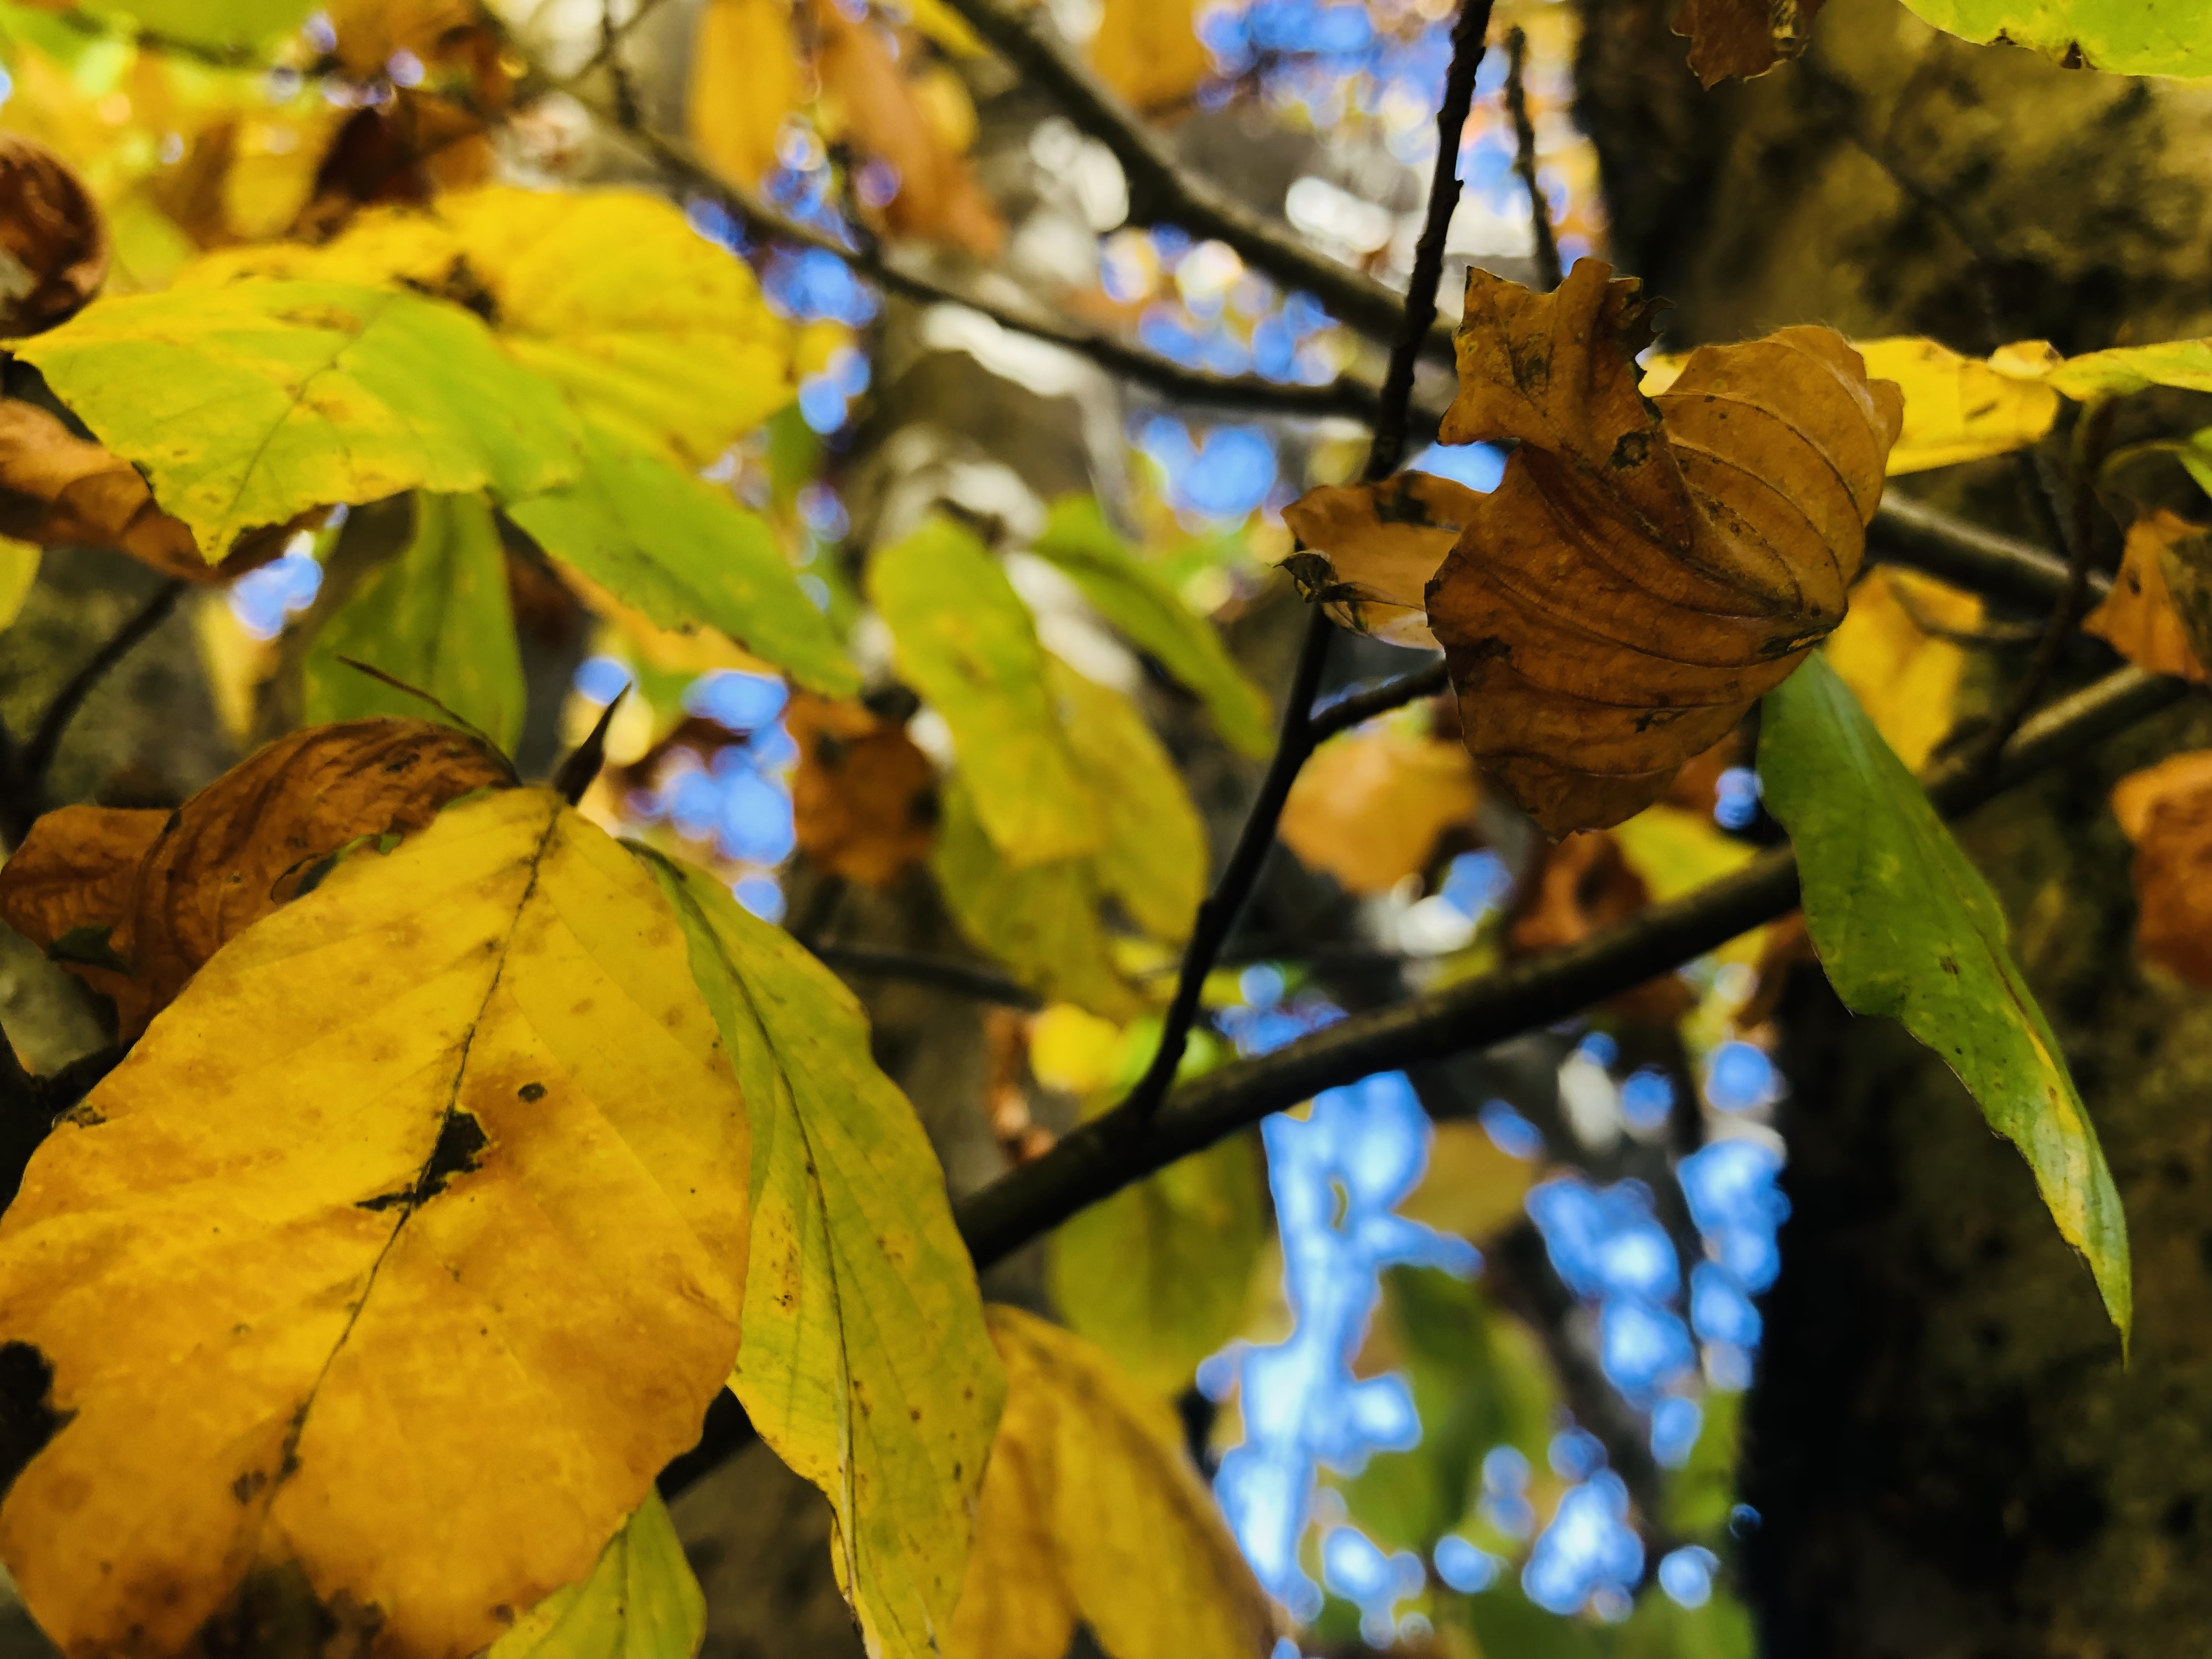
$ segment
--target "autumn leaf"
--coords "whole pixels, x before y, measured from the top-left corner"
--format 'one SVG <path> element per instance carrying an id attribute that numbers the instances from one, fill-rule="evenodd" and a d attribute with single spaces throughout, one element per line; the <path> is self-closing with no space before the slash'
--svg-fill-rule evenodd
<path id="1" fill-rule="evenodd" d="M 900 186 L 883 211 L 892 233 L 951 244 L 986 259 L 999 254 L 1006 229 L 991 200 L 978 185 L 966 161 L 940 130 L 877 25 L 851 17 L 830 0 L 811 9 L 818 40 L 817 70 L 823 92 L 825 123 L 834 131 L 844 131 L 859 149 L 896 167 Z"/>
<path id="2" fill-rule="evenodd" d="M 181 45 L 217 53 L 242 52 L 265 46 L 276 36 L 295 30 L 314 8 L 314 0 L 131 0 L 113 9 L 125 12 L 144 30 Z M 68 0 L 33 0 L 33 3 L 56 9 L 70 9 Z"/>
<path id="3" fill-rule="evenodd" d="M 145 470 L 160 505 L 185 522 L 207 560 L 218 560 L 243 531 L 285 522 L 307 508 L 369 501 L 416 487 L 457 494 L 490 487 L 509 500 L 532 496 L 575 475 L 574 422 L 542 381 L 503 357 L 479 320 L 457 307 L 398 291 L 317 282 L 259 281 L 102 301 L 19 349 L 106 447 Z"/>
<path id="4" fill-rule="evenodd" d="M 1078 672 L 1056 658 L 1048 658 L 1048 682 L 1057 702 L 1065 736 L 1091 794 L 1103 842 L 1095 858 L 1101 888 L 1141 932 L 1164 943 L 1179 944 L 1188 939 L 1205 889 L 1209 864 L 1206 831 L 1171 757 L 1131 700 Z"/>
<path id="5" fill-rule="evenodd" d="M 1274 1615 L 1184 1451 L 1182 1424 L 1171 1406 L 1136 1389 L 1092 1345 L 1021 1311 L 994 1304 L 987 1313 L 1007 1376 L 1006 1405 L 984 1484 L 968 1578 L 945 1647 L 947 1659 L 1061 1659 L 1080 1620 L 1111 1659 L 1261 1659 L 1275 1641 Z"/>
<path id="6" fill-rule="evenodd" d="M 1440 435 L 1447 443 L 1518 440 L 1497 492 L 1486 496 L 1428 589 L 1430 621 L 1448 656 L 1469 752 L 1552 835 L 1617 823 L 1659 797 L 1679 767 L 1717 740 L 1841 618 L 1881 489 L 1883 461 L 1902 418 L 1895 386 L 1867 380 L 1856 354 L 1829 330 L 1799 326 L 1744 345 L 1700 348 L 1668 392 L 1650 405 L 1638 394 L 1634 356 L 1650 338 L 1651 304 L 1601 262 L 1583 260 L 1556 293 L 1540 295 L 1473 269 L 1458 341 L 1460 388 Z"/>
<path id="7" fill-rule="evenodd" d="M 874 1653 L 925 1659 L 951 1617 L 968 1553 L 969 1529 L 1005 1386 L 986 1334 L 973 1266 L 956 1230 L 941 1172 L 913 1107 L 870 1060 L 868 1022 L 849 992 L 785 932 L 751 916 L 704 872 L 654 858 L 652 865 L 686 933 L 693 975 L 713 1012 L 751 1110 L 753 1231 L 742 1347 L 732 1385 L 760 1435 L 787 1464 L 823 1490 L 838 1517 L 832 1559 Z"/>
<path id="8" fill-rule="evenodd" d="M 803 693 L 793 696 L 785 723 L 800 752 L 791 781 L 795 838 L 809 860 L 831 874 L 876 886 L 885 886 L 929 855 L 939 814 L 934 767 L 900 726 L 882 720 L 859 705 L 834 702 Z"/>
<path id="9" fill-rule="evenodd" d="M 1108 623 L 1205 704 L 1223 738 L 1239 751 L 1257 758 L 1271 751 L 1274 737 L 1267 698 L 1233 660 L 1212 623 L 1194 613 L 1161 578 L 1139 561 L 1108 522 L 1093 496 L 1066 496 L 1054 503 L 1047 525 L 1032 550 L 1065 573 Z"/>
<path id="10" fill-rule="evenodd" d="M 116 1000 L 121 1036 L 135 1037 L 222 945 L 310 885 L 321 862 L 356 842 L 422 830 L 447 802 L 478 789 L 508 787 L 514 779 L 506 760 L 447 726 L 421 720 L 368 720 L 298 732 L 263 748 L 168 815 L 80 807 L 43 816 L 0 872 L 0 919 L 50 951 L 79 927 L 110 926 L 106 950 L 122 972 L 62 957 L 64 965 Z M 120 860 L 139 849 L 128 881 L 128 902 L 115 908 Z M 68 904 L 64 889 L 73 878 L 87 883 L 81 913 Z M 161 817 L 159 835 L 146 840 L 150 817 Z"/>
<path id="11" fill-rule="evenodd" d="M 0 532 L 0 631 L 13 624 L 36 582 L 42 560 L 42 548 L 35 543 L 23 541 Z"/>
<path id="12" fill-rule="evenodd" d="M 191 1644 L 258 1646 L 260 1631 L 308 1620 L 380 1651 L 458 1659 L 489 1646 L 518 1610 L 584 1577 L 667 1460 L 689 1446 L 736 1355 L 749 1227 L 747 1114 L 712 1016 L 691 981 L 683 931 L 636 859 L 546 792 L 509 790 L 453 809 L 387 857 L 365 851 L 221 950 L 114 1071 L 40 1148 L 0 1228 L 0 1340 L 45 1395 L 27 1462 L 0 1504 L 0 1553 L 39 1625 L 66 1651 L 177 1653 Z"/>
<path id="13" fill-rule="evenodd" d="M 1482 495 L 1449 479 L 1410 471 L 1370 484 L 1317 487 L 1284 511 L 1284 520 L 1309 550 L 1293 554 L 1285 564 L 1308 599 L 1322 605 L 1339 624 L 1395 645 L 1433 650 L 1438 645 L 1426 616 L 1426 586 L 1480 510 Z"/>
<path id="14" fill-rule="evenodd" d="M 1536 1166 L 1502 1152 L 1480 1123 L 1462 1120 L 1435 1124 L 1423 1179 L 1395 1207 L 1409 1219 L 1482 1244 L 1523 1217 L 1522 1200 L 1537 1176 Z"/>
<path id="15" fill-rule="evenodd" d="M 1903 427 L 1887 457 L 1887 473 L 1893 477 L 2008 453 L 2040 441 L 2051 429 L 2060 405 L 2058 394 L 2047 381 L 2004 371 L 2010 360 L 2001 354 L 1987 361 L 1963 356 L 1931 340 L 1910 337 L 1853 341 L 1870 378 L 1896 382 L 1904 397 Z"/>
<path id="16" fill-rule="evenodd" d="M 1809 43 L 1811 27 L 1822 0 L 1683 0 L 1669 23 L 1673 33 L 1692 39 L 1688 64 L 1705 88 L 1711 88 L 1727 77 L 1755 77 L 1802 54 Z"/>
<path id="17" fill-rule="evenodd" d="M 2175 755 L 2121 779 L 2111 796 L 2114 815 L 2136 849 L 2132 873 L 2137 903 L 2136 944 L 2142 957 L 2195 985 L 2212 985 L 2212 751 L 2197 750 Z"/>
<path id="18" fill-rule="evenodd" d="M 1957 1073 L 1991 1127 L 2019 1148 L 2063 1237 L 2086 1257 L 2109 1316 L 2126 1342 L 2131 1322 L 2131 1278 L 2125 1218 L 2105 1157 L 2055 1037 L 2010 951 L 2007 922 L 1997 900 L 1922 791 L 1823 658 L 1813 656 L 1763 704 L 1759 769 L 1765 798 L 1797 851 L 1805 920 L 1816 952 L 1838 995 L 1855 1013 L 1893 1017 Z"/>
<path id="19" fill-rule="evenodd" d="M 801 101 L 801 65 L 792 26 L 789 0 L 709 0 L 701 14 L 690 58 L 687 106 L 690 131 L 700 155 L 718 171 L 740 185 L 756 189 L 776 163 L 776 143 L 782 124 Z"/>
<path id="20" fill-rule="evenodd" d="M 1389 731 L 1348 733 L 1321 746 L 1294 781 L 1279 823 L 1282 841 L 1308 867 L 1329 873 L 1349 891 L 1366 896 L 1388 893 L 1405 878 L 1425 871 L 1443 831 L 1471 820 L 1480 801 L 1474 771 L 1461 744 Z"/>
<path id="21" fill-rule="evenodd" d="M 972 533 L 945 518 L 937 517 L 873 555 L 865 576 L 868 598 L 892 633 L 898 673 L 945 720 L 981 825 L 1007 864 L 1018 867 L 1073 858 L 1097 850 L 1103 839 L 1048 689 L 1046 660 L 1032 617 L 999 563 Z"/>
<path id="22" fill-rule="evenodd" d="M 0 252 L 9 260 L 6 293 L 0 296 L 0 337 L 29 336 L 52 327 L 81 310 L 100 288 L 109 264 L 109 239 L 105 217 L 82 180 L 59 156 L 38 143 L 14 133 L 0 134 Z"/>
<path id="23" fill-rule="evenodd" d="M 1868 573 L 1853 591 L 1850 612 L 1823 647 L 1829 664 L 1853 692 L 1898 757 L 1911 770 L 1921 769 L 1954 728 L 1956 700 L 1967 661 L 1963 647 L 1934 629 L 1969 633 L 1983 624 L 1983 605 L 1977 596 L 1911 572 L 1885 567 Z"/>
<path id="24" fill-rule="evenodd" d="M 1212 58 L 1195 32 L 1195 0 L 1104 0 L 1097 32 L 1089 42 L 1089 57 L 1099 76 L 1139 111 L 1158 110 L 1187 101 L 1213 70 Z"/>
<path id="25" fill-rule="evenodd" d="M 705 1632 L 705 1599 L 659 1493 L 649 1490 L 645 1502 L 606 1545 L 587 1578 L 561 1589 L 520 1616 L 484 1656 L 484 1659 L 688 1659 L 698 1650 Z"/>
<path id="26" fill-rule="evenodd" d="M 2212 647 L 2212 534 L 2161 507 L 2139 516 L 2127 532 L 2121 564 L 2110 592 L 2082 622 L 2082 630 L 2105 640 L 2137 665 L 2151 672 L 2175 675 L 2201 684 L 2207 682 L 2206 649 Z"/>
<path id="27" fill-rule="evenodd" d="M 1522 882 L 1507 932 L 1508 944 L 1516 957 L 1536 956 L 1567 949 L 1625 921 L 1647 908 L 1653 899 L 1650 884 L 1626 855 L 1620 836 L 1601 830 L 1571 833 L 1544 849 L 1539 866 Z M 1626 1017 L 1648 1024 L 1668 1026 L 1688 1012 L 1695 999 L 1678 975 L 1662 974 L 1613 998 L 1612 1006 Z"/>
<path id="28" fill-rule="evenodd" d="M 491 510 L 480 496 L 419 494 L 414 498 L 415 527 L 407 546 L 326 620 L 316 635 L 305 664 L 306 718 L 315 725 L 380 714 L 421 716 L 421 700 L 351 665 L 364 663 L 434 698 L 507 754 L 513 753 L 521 729 L 526 690 L 502 549 Z"/>
<path id="29" fill-rule="evenodd" d="M 2124 75 L 2212 76 L 2212 16 L 2196 7 L 2145 4 L 2142 0 L 1905 0 L 1907 7 L 1929 25 L 1976 42 L 2002 41 L 2041 52 L 2064 64 Z"/>
<path id="30" fill-rule="evenodd" d="M 131 464 L 93 442 L 77 438 L 57 417 L 32 404 L 0 399 L 0 533 L 44 546 L 109 546 L 123 551 L 166 574 L 200 582 L 220 580 L 201 554 L 187 526 L 157 507 L 143 477 Z"/>

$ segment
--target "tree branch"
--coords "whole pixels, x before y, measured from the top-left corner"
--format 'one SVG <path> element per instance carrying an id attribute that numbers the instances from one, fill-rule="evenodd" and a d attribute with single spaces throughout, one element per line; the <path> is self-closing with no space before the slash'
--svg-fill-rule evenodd
<path id="1" fill-rule="evenodd" d="M 1366 1076 L 1482 1048 L 1567 1017 L 1675 967 L 1790 910 L 1798 897 L 1796 855 L 1786 847 L 1769 851 L 1736 873 L 1564 950 L 1510 965 L 1473 981 L 1331 1025 L 1267 1054 L 1240 1060 L 1176 1089 L 1153 1118 L 1139 1127 L 1103 1116 L 1068 1133 L 1046 1156 L 1008 1173 L 958 1205 L 957 1218 L 978 1266 L 985 1267 L 1091 1204 L 1283 1109 Z M 2180 681 L 2125 668 L 2032 717 L 2010 742 L 1994 775 L 1984 778 L 1961 763 L 1942 769 L 1927 786 L 1937 808 L 1951 817 L 2178 700 L 2188 688 Z"/>
<path id="2" fill-rule="evenodd" d="M 1104 143 L 1119 161 L 1127 181 L 1133 219 L 1173 222 L 1197 235 L 1213 237 L 1234 249 L 1245 261 L 1288 287 L 1310 290 L 1341 319 L 1377 338 L 1395 338 L 1403 320 L 1404 299 L 1384 283 L 1315 252 L 1279 221 L 1257 211 L 1214 181 L 1182 166 L 1166 141 L 1074 55 L 1053 28 L 1048 9 L 1009 0 L 947 0 L 951 8 L 1028 82 L 1042 89 L 1079 128 Z M 1428 330 L 1423 349 L 1449 359 L 1451 331 L 1439 325 Z"/>
<path id="3" fill-rule="evenodd" d="M 1504 99 L 1516 137 L 1516 173 L 1522 179 L 1529 199 L 1534 258 L 1540 288 L 1546 291 L 1558 289 L 1563 278 L 1561 258 L 1549 215 L 1547 200 L 1538 179 L 1536 166 L 1536 136 L 1527 107 L 1524 76 L 1527 40 L 1524 31 L 1516 25 L 1508 32 L 1509 70 Z"/>
<path id="4" fill-rule="evenodd" d="M 1324 608 L 1317 604 L 1310 611 L 1275 750 L 1222 874 L 1200 906 L 1158 1042 L 1146 1072 L 1117 1107 L 1103 1120 L 1126 1135 L 1147 1123 L 1172 1085 L 1196 1018 L 1203 988 L 1273 845 L 1278 822 L 1294 782 L 1318 740 L 1313 709 L 1334 629 Z M 1437 118 L 1439 147 L 1400 330 L 1386 375 L 1364 477 L 1372 483 L 1395 471 L 1402 455 L 1417 357 L 1436 318 L 1435 294 L 1441 275 L 1444 241 L 1459 196 L 1456 157 L 1485 46 L 1492 0 L 1464 0 L 1453 31 L 1453 55 Z"/>
<path id="5" fill-rule="evenodd" d="M 2069 563 L 2039 547 L 1986 529 L 1892 489 L 1887 492 L 1869 531 L 1869 556 L 1915 569 L 1982 594 L 2035 610 L 2045 609 L 2058 597 L 2069 578 Z M 2110 579 L 2093 570 L 2087 578 L 2090 593 L 2100 599 L 2110 589 Z"/>
<path id="6" fill-rule="evenodd" d="M 1042 998 L 1005 976 L 958 962 L 908 952 L 822 943 L 808 945 L 812 954 L 829 967 L 849 973 L 901 980 L 929 986 L 975 1000 L 1030 1011 L 1042 1008 Z"/>
<path id="7" fill-rule="evenodd" d="M 1443 693 L 1449 684 L 1445 664 L 1440 659 L 1425 667 L 1370 687 L 1351 690 L 1316 707 L 1309 722 L 1309 734 L 1313 745 L 1407 703 Z"/>

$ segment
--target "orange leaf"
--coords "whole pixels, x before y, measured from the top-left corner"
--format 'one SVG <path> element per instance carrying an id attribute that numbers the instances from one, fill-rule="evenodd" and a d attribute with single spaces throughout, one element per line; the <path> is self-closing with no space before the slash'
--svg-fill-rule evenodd
<path id="1" fill-rule="evenodd" d="M 1280 823 L 1281 839 L 1308 867 L 1328 872 L 1351 892 L 1364 895 L 1387 894 L 1401 878 L 1424 870 L 1442 832 L 1472 817 L 1479 803 L 1479 790 L 1465 754 L 1457 744 L 1386 732 L 1349 735 L 1321 748 L 1301 771 L 1286 800 Z"/>
<path id="2" fill-rule="evenodd" d="M 2137 946 L 2144 958 L 2197 985 L 2212 986 L 2212 750 L 2179 754 L 2121 780 L 2111 797 L 2115 816 L 2136 849 L 2131 873 L 2138 901 Z"/>
<path id="3" fill-rule="evenodd" d="M 2189 620 L 2177 601 L 2176 578 L 2184 588 L 2193 588 L 2192 564 L 2212 560 L 2212 535 L 2168 511 L 2159 508 L 2136 520 L 2127 534 L 2122 562 L 2110 593 L 2082 622 L 2082 630 L 2104 639 L 2138 666 L 2148 672 L 2178 676 L 2201 684 L 2211 678 L 2192 645 Z"/>
<path id="4" fill-rule="evenodd" d="M 1656 404 L 1639 396 L 1634 355 L 1651 340 L 1653 304 L 1600 261 L 1582 260 L 1559 291 L 1541 295 L 1474 269 L 1457 343 L 1461 387 L 1440 434 L 1446 443 L 1517 439 L 1498 490 L 1485 498 L 1429 588 L 1429 621 L 1448 656 L 1468 749 L 1550 835 L 1617 823 L 1661 796 L 1680 766 L 1717 740 L 1841 620 L 1882 487 L 1884 459 L 1901 425 L 1901 396 L 1890 382 L 1868 382 L 1858 355 L 1828 329 L 1797 326 L 1742 345 L 1700 348 Z"/>
<path id="5" fill-rule="evenodd" d="M 927 859 L 938 817 L 934 767 L 900 726 L 881 720 L 861 707 L 797 691 L 787 710 L 787 725 L 801 753 L 792 786 L 796 841 L 811 860 L 835 875 L 876 886 L 888 886 L 904 869 Z"/>
<path id="6" fill-rule="evenodd" d="M 720 173 L 748 187 L 757 187 L 775 165 L 777 137 L 783 121 L 801 100 L 801 66 L 793 33 L 788 0 L 711 0 L 702 14 L 692 53 L 688 121 L 700 152 Z"/>
<path id="7" fill-rule="evenodd" d="M 1783 61 L 1800 56 L 1809 42 L 1811 24 L 1823 0 L 1683 0 L 1669 25 L 1673 32 L 1692 40 L 1687 61 L 1704 87 L 1710 88 L 1729 76 L 1748 78 L 1764 74 Z"/>
<path id="8" fill-rule="evenodd" d="M 1619 839 L 1601 830 L 1571 834 L 1547 848 L 1533 878 L 1525 882 L 1507 937 L 1513 954 L 1522 957 L 1564 949 L 1632 917 L 1650 904 L 1652 894 L 1642 875 L 1628 862 Z M 1626 1016 L 1656 1024 L 1668 1024 L 1687 1012 L 1696 999 L 1678 975 L 1662 975 L 1619 995 L 1609 1005 Z"/>
<path id="9" fill-rule="evenodd" d="M 1395 645 L 1433 649 L 1437 644 L 1426 616 L 1425 586 L 1479 509 L 1482 495 L 1451 480 L 1423 473 L 1400 473 L 1376 484 L 1316 487 L 1284 511 L 1284 520 L 1309 550 L 1293 554 L 1284 564 L 1310 599 L 1322 603 L 1338 623 Z"/>
<path id="10" fill-rule="evenodd" d="M 82 805 L 66 806 L 42 815 L 0 870 L 0 920 L 50 954 L 66 936 L 84 930 L 106 930 L 106 954 L 112 954 L 112 936 L 129 912 L 137 869 L 173 815 L 164 811 L 112 809 Z M 118 1000 L 129 981 L 127 973 L 94 958 L 104 952 L 92 949 L 70 953 L 64 946 L 64 964 L 93 989 Z"/>

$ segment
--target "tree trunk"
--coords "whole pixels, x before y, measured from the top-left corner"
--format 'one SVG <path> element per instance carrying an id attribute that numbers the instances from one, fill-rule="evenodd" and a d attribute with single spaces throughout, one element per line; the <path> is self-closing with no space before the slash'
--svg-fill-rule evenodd
<path id="1" fill-rule="evenodd" d="M 2130 1217 L 2137 1292 L 2135 1352 L 2125 1365 L 2083 1265 L 2061 1243 L 2022 1164 L 1941 1063 L 1887 1021 L 1852 1020 L 1812 974 L 1796 986 L 1784 1020 L 1791 1203 L 1762 1375 L 1748 1411 L 1744 1496 L 1762 1516 L 1740 1563 L 1769 1654 L 1790 1659 L 2136 1659 L 2212 1651 L 2212 1000 L 2150 977 L 2134 959 L 2128 848 L 2105 804 L 2114 779 L 2174 748 L 2212 744 L 2212 720 L 2180 711 L 1971 819 L 1963 838 L 2003 898 L 2025 969 L 2059 1033 L 2106 1146 Z M 1963 349 L 2041 336 L 2069 350 L 2210 332 L 2212 96 L 2185 86 L 2065 71 L 2021 51 L 1974 48 L 1933 33 L 1887 0 L 1832 0 L 1808 59 L 1756 82 L 1699 94 L 1650 0 L 1586 0 L 1581 111 L 1601 151 L 1621 264 L 1678 304 L 1669 346 L 1820 320 L 1860 336 L 1928 331 Z M 2034 533 L 2015 468 L 2002 460 L 1913 482 L 1991 524 Z M 1992 707 L 2021 664 L 2017 654 L 1984 662 L 1968 703 Z M 2110 665 L 2085 647 L 2070 675 Z M 2203 498 L 2183 491 L 2175 503 L 2203 518 Z"/>

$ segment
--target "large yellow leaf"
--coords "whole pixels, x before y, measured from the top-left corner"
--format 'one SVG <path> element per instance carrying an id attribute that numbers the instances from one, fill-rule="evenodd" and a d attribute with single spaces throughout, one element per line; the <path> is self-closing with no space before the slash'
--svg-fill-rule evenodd
<path id="1" fill-rule="evenodd" d="M 1000 566 L 970 532 L 939 516 L 873 556 L 866 574 L 868 597 L 892 633 L 899 675 L 944 717 L 981 823 L 1006 863 L 1018 868 L 1096 852 L 1103 840 L 1074 757 L 1055 717 L 1047 684 L 1046 659 L 1030 612 Z"/>
<path id="2" fill-rule="evenodd" d="M 388 857 L 364 852 L 224 948 L 33 1159 L 0 1229 L 0 1334 L 29 1413 L 28 1461 L 0 1503 L 0 1551 L 39 1624 L 69 1653 L 176 1653 L 193 1640 L 258 1652 L 275 1629 L 335 1626 L 332 1639 L 410 1659 L 462 1659 L 491 1644 L 517 1611 L 585 1575 L 668 1458 L 689 1446 L 736 1355 L 747 1247 L 749 1135 L 742 1094 L 710 1012 L 691 981 L 683 929 L 636 859 L 548 793 L 514 790 L 456 807 Z"/>
<path id="3" fill-rule="evenodd" d="M 1101 1352 L 1079 1337 L 1008 1307 L 988 1309 L 991 1333 L 1007 1369 L 1007 1402 L 986 1480 L 967 1583 L 945 1650 L 949 1659 L 1062 1659 L 1079 1618 L 1112 1659 L 1260 1659 L 1275 1640 L 1272 1610 L 1184 1451 L 1181 1421 L 1171 1407 L 1134 1387 Z"/>
<path id="4" fill-rule="evenodd" d="M 801 66 L 793 31 L 789 0 L 709 0 L 700 18 L 690 60 L 688 116 L 693 140 L 701 155 L 723 174 L 749 187 L 757 187 L 776 161 L 775 146 L 781 124 L 801 100 Z"/>
<path id="5" fill-rule="evenodd" d="M 934 1652 L 959 1593 L 972 1516 L 1005 1386 L 986 1332 L 973 1267 L 957 1234 L 937 1159 L 909 1103 L 870 1060 L 868 1022 L 849 992 L 785 932 L 750 916 L 705 872 L 654 858 L 654 868 L 684 927 L 695 975 L 736 1064 L 753 1121 L 753 1245 L 745 1292 L 744 1343 L 732 1384 L 765 1443 L 829 1497 L 836 1516 L 832 1559 L 876 1654 L 921 1658 Z"/>
<path id="6" fill-rule="evenodd" d="M 654 1491 L 605 1547 L 588 1578 L 558 1590 L 522 1615 L 489 1651 L 484 1659 L 688 1659 L 699 1649 L 705 1626 L 705 1600 L 659 1493 Z"/>
<path id="7" fill-rule="evenodd" d="M 220 559 L 240 532 L 285 522 L 308 507 L 366 501 L 416 487 L 455 493 L 491 488 L 507 498 L 534 495 L 575 476 L 574 421 L 544 382 L 501 356 L 480 320 L 458 308 L 409 293 L 323 281 L 261 281 L 99 301 L 63 326 L 17 348 L 104 445 L 146 471 L 161 506 L 184 521 L 210 563 Z"/>

